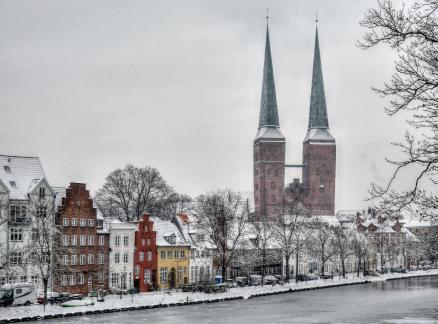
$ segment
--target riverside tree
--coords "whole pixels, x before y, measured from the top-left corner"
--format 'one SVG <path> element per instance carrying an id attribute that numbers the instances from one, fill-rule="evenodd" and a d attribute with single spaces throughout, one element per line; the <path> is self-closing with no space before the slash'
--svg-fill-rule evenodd
<path id="1" fill-rule="evenodd" d="M 346 274 L 345 266 L 345 262 L 347 258 L 353 254 L 352 242 L 351 237 L 351 231 L 345 228 L 341 225 L 332 228 L 333 233 L 333 243 L 336 255 L 338 256 L 341 263 L 342 271 L 342 275 L 344 279 Z"/>
<path id="2" fill-rule="evenodd" d="M 231 263 L 235 261 L 239 252 L 239 246 L 245 233 L 249 212 L 248 202 L 243 200 L 239 194 L 230 190 L 219 190 L 198 196 L 195 210 L 198 216 L 198 221 L 197 225 L 205 234 L 206 239 L 214 248 L 214 256 L 220 268 L 223 279 L 227 278 L 227 270 Z"/>
<path id="3" fill-rule="evenodd" d="M 367 49 L 380 45 L 386 45 L 396 52 L 395 71 L 389 81 L 380 88 L 374 90 L 379 94 L 390 99 L 390 104 L 384 109 L 389 116 L 405 113 L 409 116 L 407 121 L 408 129 L 403 140 L 394 144 L 400 149 L 405 157 L 399 160 L 388 160 L 394 167 L 394 172 L 385 185 L 372 184 L 370 191 L 370 199 L 377 198 L 380 202 L 380 210 L 389 215 L 396 213 L 405 208 L 412 208 L 420 213 L 424 217 L 437 221 L 438 197 L 434 186 L 438 183 L 438 72 L 438 0 L 426 0 L 416 1 L 408 5 L 401 4 L 398 8 L 389 0 L 383 0 L 377 2 L 377 7 L 368 10 L 360 23 L 367 31 L 358 43 L 360 47 Z M 411 179 L 411 184 L 407 190 L 398 190 L 397 185 L 397 180 L 405 176 Z M 432 184 L 432 190 L 428 185 Z"/>
<path id="4" fill-rule="evenodd" d="M 105 218 L 112 219 L 117 219 L 123 222 L 127 222 L 138 221 L 141 216 L 146 212 L 157 217 L 165 219 L 171 219 L 177 211 L 181 212 L 183 207 L 192 200 L 186 195 L 178 195 L 167 183 L 156 169 L 147 166 L 143 168 L 139 168 L 128 164 L 125 168 L 112 171 L 106 178 L 104 185 L 98 191 L 94 199 L 99 209 Z"/>

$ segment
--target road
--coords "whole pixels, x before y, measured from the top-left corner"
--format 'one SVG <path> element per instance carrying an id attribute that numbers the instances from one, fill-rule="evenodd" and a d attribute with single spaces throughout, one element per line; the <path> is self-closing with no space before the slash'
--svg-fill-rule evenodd
<path id="1" fill-rule="evenodd" d="M 48 324 L 61 323 L 142 323 L 176 323 L 180 324 L 191 323 L 234 323 L 238 324 L 249 323 L 415 323 L 438 323 L 438 277 L 424 277 L 398 280 L 301 292 L 228 302 L 148 310 L 106 314 L 47 321 Z"/>

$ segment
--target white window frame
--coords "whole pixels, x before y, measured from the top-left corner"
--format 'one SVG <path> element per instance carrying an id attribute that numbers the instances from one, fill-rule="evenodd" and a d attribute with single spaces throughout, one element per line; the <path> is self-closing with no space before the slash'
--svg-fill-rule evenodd
<path id="1" fill-rule="evenodd" d="M 69 218 L 63 218 L 63 226 L 65 227 L 69 226 Z"/>

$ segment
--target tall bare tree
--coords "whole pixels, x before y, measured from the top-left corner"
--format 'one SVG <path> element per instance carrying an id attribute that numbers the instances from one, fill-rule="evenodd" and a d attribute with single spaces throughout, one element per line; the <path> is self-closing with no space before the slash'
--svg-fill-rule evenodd
<path id="1" fill-rule="evenodd" d="M 335 252 L 339 259 L 341 263 L 342 271 L 342 275 L 345 279 L 346 270 L 345 269 L 345 262 L 349 256 L 353 255 L 354 250 L 353 249 L 351 235 L 351 231 L 347 229 L 340 225 L 332 228 L 333 234 L 334 234 L 333 241 Z"/>
<path id="2" fill-rule="evenodd" d="M 380 208 L 388 215 L 406 208 L 420 209 L 423 216 L 429 216 L 437 221 L 438 197 L 435 191 L 427 188 L 428 183 L 437 184 L 438 158 L 438 17 L 438 2 L 434 0 L 422 0 L 396 8 L 390 0 L 383 0 L 377 2 L 377 7 L 368 10 L 360 24 L 368 30 L 358 44 L 363 48 L 367 49 L 382 44 L 387 45 L 396 52 L 398 57 L 395 63 L 395 71 L 390 80 L 381 88 L 374 90 L 379 94 L 390 99 L 390 103 L 385 109 L 387 114 L 391 116 L 402 113 L 408 113 L 408 128 L 404 141 L 394 143 L 404 155 L 404 159 L 396 160 L 386 159 L 396 168 L 386 185 L 373 184 L 370 190 L 370 198 L 377 198 L 381 201 Z M 406 190 L 398 190 L 396 185 L 397 181 L 404 174 L 412 178 L 411 186 Z"/>
<path id="3" fill-rule="evenodd" d="M 243 200 L 239 194 L 229 190 L 219 190 L 205 194 L 198 197 L 195 209 L 198 216 L 198 221 L 197 226 L 205 233 L 206 239 L 214 248 L 214 256 L 217 263 L 221 270 L 222 277 L 226 280 L 227 270 L 232 262 L 235 261 L 239 251 L 239 246 L 245 233 L 249 211 L 248 202 Z"/>
<path id="4" fill-rule="evenodd" d="M 321 266 L 320 274 L 324 277 L 325 271 L 325 266 L 327 262 L 331 260 L 336 253 L 336 250 L 334 242 L 334 237 L 332 229 L 327 225 L 317 220 L 312 225 L 314 228 L 312 232 L 311 239 L 308 244 L 309 244 L 309 249 L 316 255 L 320 262 Z"/>
<path id="5" fill-rule="evenodd" d="M 275 251 L 273 248 L 273 242 L 274 234 L 272 226 L 272 222 L 266 217 L 263 217 L 251 224 L 252 231 L 255 236 L 255 245 L 256 250 L 255 252 L 256 264 L 260 269 L 261 271 L 262 281 L 261 283 L 263 286 L 266 273 L 266 265 L 272 263 L 275 259 Z"/>
<path id="6" fill-rule="evenodd" d="M 285 258 L 285 268 L 286 274 L 285 279 L 288 283 L 290 279 L 290 259 L 293 254 L 295 254 L 295 261 L 296 265 L 295 274 L 298 274 L 298 267 L 301 253 L 304 249 L 307 236 L 308 226 L 308 221 L 309 213 L 303 205 L 297 201 L 293 203 L 287 203 L 283 204 L 279 212 L 275 217 L 273 223 L 273 237 L 281 250 Z"/>
<path id="7" fill-rule="evenodd" d="M 351 232 L 352 242 L 352 249 L 354 254 L 358 261 L 357 274 L 359 277 L 361 269 L 366 270 L 367 259 L 368 251 L 368 241 L 363 233 L 361 233 L 356 230 L 355 230 Z M 363 263 L 363 266 L 360 265 Z"/>
<path id="8" fill-rule="evenodd" d="M 99 209 L 105 218 L 113 219 L 117 219 L 123 222 L 137 221 L 143 214 L 147 212 L 157 217 L 165 219 L 170 219 L 174 216 L 180 198 L 161 176 L 158 170 L 147 166 L 143 168 L 138 168 L 128 164 L 125 168 L 115 170 L 108 175 L 103 186 L 97 193 L 94 199 Z M 188 198 L 183 195 L 184 201 Z"/>

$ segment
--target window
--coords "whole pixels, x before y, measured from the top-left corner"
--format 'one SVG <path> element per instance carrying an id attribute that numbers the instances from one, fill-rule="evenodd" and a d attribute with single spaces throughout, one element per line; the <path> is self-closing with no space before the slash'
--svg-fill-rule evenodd
<path id="1" fill-rule="evenodd" d="M 116 263 L 120 263 L 120 253 L 115 253 L 114 258 L 114 262 Z"/>
<path id="2" fill-rule="evenodd" d="M 10 241 L 17 242 L 21 242 L 23 239 L 23 230 L 20 228 L 11 228 L 10 231 Z"/>
<path id="3" fill-rule="evenodd" d="M 144 261 L 144 252 L 139 252 L 139 261 L 142 262 Z"/>
<path id="4" fill-rule="evenodd" d="M 179 266 L 178 265 L 177 275 L 177 279 L 179 283 L 182 283 L 183 271 L 183 267 Z"/>
<path id="5" fill-rule="evenodd" d="M 116 247 L 120 246 L 120 236 L 115 236 L 115 246 L 118 246 Z"/>
<path id="6" fill-rule="evenodd" d="M 144 225 L 144 232 L 148 232 L 148 226 L 146 225 Z"/>
<path id="7" fill-rule="evenodd" d="M 16 222 L 21 222 L 19 223 L 26 221 L 26 215 L 27 207 L 23 205 L 11 205 L 10 208 L 10 220 Z"/>
<path id="8" fill-rule="evenodd" d="M 88 254 L 88 264 L 94 264 L 94 254 Z"/>
<path id="9" fill-rule="evenodd" d="M 12 252 L 10 255 L 10 263 L 13 264 L 22 264 L 22 253 L 20 252 Z"/>
<path id="10" fill-rule="evenodd" d="M 85 254 L 81 254 L 80 257 L 80 265 L 85 265 L 86 263 L 86 256 Z"/>
<path id="11" fill-rule="evenodd" d="M 179 258 L 179 252 L 180 251 L 176 250 L 174 252 L 174 258 L 177 259 Z"/>
<path id="12" fill-rule="evenodd" d="M 3 166 L 5 172 L 7 173 L 11 173 L 10 167 L 5 165 L 6 166 Z"/>
<path id="13" fill-rule="evenodd" d="M 63 226 L 69 226 L 69 219 L 67 218 L 63 218 Z"/>
<path id="14" fill-rule="evenodd" d="M 167 283 L 167 268 L 160 268 L 160 282 L 163 283 Z"/>
<path id="15" fill-rule="evenodd" d="M 99 272 L 97 278 L 98 276 L 98 283 L 104 283 L 104 274 L 103 272 Z"/>
<path id="16" fill-rule="evenodd" d="M 98 264 L 104 264 L 104 254 L 98 254 Z"/>
<path id="17" fill-rule="evenodd" d="M 147 241 L 147 245 L 150 246 L 151 241 L 150 240 L 148 237 Z"/>
<path id="18" fill-rule="evenodd" d="M 72 218 L 71 221 L 71 226 L 77 227 L 75 226 L 77 226 L 77 218 Z"/>
<path id="19" fill-rule="evenodd" d="M 39 198 L 41 199 L 45 198 L 45 189 L 44 187 L 40 187 L 39 190 Z"/>
<path id="20" fill-rule="evenodd" d="M 142 246 L 145 246 L 146 241 L 144 240 L 146 239 L 142 239 Z"/>
<path id="21" fill-rule="evenodd" d="M 37 217 L 44 218 L 47 216 L 47 207 L 45 206 L 41 206 L 37 208 Z"/>
<path id="22" fill-rule="evenodd" d="M 167 258 L 170 259 L 171 259 L 173 254 L 172 251 L 167 251 Z"/>
<path id="23" fill-rule="evenodd" d="M 71 244 L 72 246 L 76 246 L 77 244 L 77 235 L 72 235 L 71 238 Z"/>
<path id="24" fill-rule="evenodd" d="M 145 285 L 147 283 L 151 283 L 151 270 L 149 269 L 144 269 L 144 281 Z"/>
<path id="25" fill-rule="evenodd" d="M 15 189 L 16 187 L 17 189 L 15 181 L 9 181 L 11 187 Z"/>
<path id="26" fill-rule="evenodd" d="M 100 246 L 104 246 L 105 244 L 105 239 L 104 235 L 99 235 L 99 244 Z"/>
<path id="27" fill-rule="evenodd" d="M 119 274 L 117 273 L 112 273 L 111 276 L 111 286 L 113 287 L 117 287 L 119 284 Z"/>
<path id="28" fill-rule="evenodd" d="M 72 255 L 71 256 L 71 265 L 76 265 L 77 263 L 77 256 L 78 255 L 74 254 Z"/>
<path id="29" fill-rule="evenodd" d="M 125 248 L 127 246 L 129 246 L 129 236 L 126 236 L 125 234 L 124 239 L 124 244 Z"/>
<path id="30" fill-rule="evenodd" d="M 93 235 L 89 235 L 88 238 L 88 246 L 94 246 L 94 237 Z"/>
<path id="31" fill-rule="evenodd" d="M 165 259 L 166 257 L 166 252 L 165 251 L 161 251 L 160 254 L 161 259 Z"/>
<path id="32" fill-rule="evenodd" d="M 76 283 L 76 277 L 73 273 L 72 275 L 69 275 L 69 281 L 71 286 L 74 286 Z"/>
<path id="33" fill-rule="evenodd" d="M 69 244 L 69 236 L 67 235 L 63 235 L 63 244 L 64 246 L 68 246 Z"/>
<path id="34" fill-rule="evenodd" d="M 20 276 L 20 283 L 24 283 L 27 282 L 27 276 Z M 18 290 L 17 289 L 17 294 L 19 294 Z"/>
<path id="35" fill-rule="evenodd" d="M 135 274 L 138 275 L 139 275 L 140 271 L 140 266 L 139 265 L 135 265 Z"/>
<path id="36" fill-rule="evenodd" d="M 180 251 L 180 258 L 183 258 L 181 259 L 185 258 L 185 251 Z"/>
<path id="37" fill-rule="evenodd" d="M 190 279 L 193 283 L 194 279 L 194 266 L 191 266 L 190 278 L 192 279 Z"/>
<path id="38" fill-rule="evenodd" d="M 63 286 L 67 286 L 68 282 L 68 276 L 66 275 L 62 275 L 61 278 L 61 285 Z"/>
<path id="39" fill-rule="evenodd" d="M 128 252 L 124 252 L 123 259 L 124 263 L 128 263 L 129 257 Z"/>
<path id="40" fill-rule="evenodd" d="M 77 283 L 80 285 L 84 284 L 84 275 L 83 273 L 79 273 L 78 275 L 77 273 Z"/>
<path id="41" fill-rule="evenodd" d="M 88 219 L 88 227 L 94 227 L 94 219 Z"/>
<path id="42" fill-rule="evenodd" d="M 85 246 L 86 244 L 86 235 L 80 235 L 80 246 Z"/>
<path id="43" fill-rule="evenodd" d="M 147 261 L 152 261 L 152 253 L 153 252 L 149 251 L 147 253 Z"/>
<path id="44" fill-rule="evenodd" d="M 64 266 L 68 266 L 69 262 L 69 256 L 67 255 L 63 255 L 63 264 Z"/>
<path id="45" fill-rule="evenodd" d="M 31 275 L 31 279 L 30 281 L 34 284 L 38 284 L 38 277 L 37 275 L 33 275 L 32 277 Z M 0 282 L 0 287 L 1 285 L 1 280 Z"/>
<path id="46" fill-rule="evenodd" d="M 80 219 L 80 227 L 86 227 L 86 219 Z"/>

